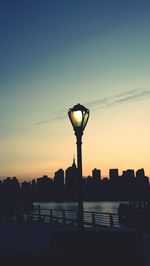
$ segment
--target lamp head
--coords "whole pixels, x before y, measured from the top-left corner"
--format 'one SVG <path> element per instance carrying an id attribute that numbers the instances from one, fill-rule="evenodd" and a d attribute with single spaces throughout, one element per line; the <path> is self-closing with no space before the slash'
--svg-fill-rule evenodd
<path id="1" fill-rule="evenodd" d="M 82 105 L 81 106 L 78 102 L 78 104 L 74 106 L 75 107 L 69 109 L 68 114 L 70 120 L 72 125 L 76 135 L 77 134 L 80 132 L 80 134 L 82 134 L 85 128 L 89 118 L 89 109 L 88 109 Z"/>

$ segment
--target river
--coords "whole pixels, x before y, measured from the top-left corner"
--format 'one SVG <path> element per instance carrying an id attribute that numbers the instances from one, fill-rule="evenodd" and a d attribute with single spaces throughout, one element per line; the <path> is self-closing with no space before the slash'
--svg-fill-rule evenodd
<path id="1" fill-rule="evenodd" d="M 120 202 L 84 202 L 84 210 L 87 211 L 94 211 L 110 213 L 117 213 L 117 212 Z M 39 203 L 38 202 L 34 203 L 35 206 L 40 204 L 41 208 L 52 209 L 58 209 L 77 210 L 77 202 L 41 202 Z"/>

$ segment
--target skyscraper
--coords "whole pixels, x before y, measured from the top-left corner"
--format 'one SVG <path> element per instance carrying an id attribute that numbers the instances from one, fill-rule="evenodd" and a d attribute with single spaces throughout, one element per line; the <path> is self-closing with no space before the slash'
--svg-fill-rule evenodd
<path id="1" fill-rule="evenodd" d="M 64 170 L 63 169 L 59 169 L 59 170 L 55 172 L 54 178 L 54 182 L 56 185 L 63 186 L 64 184 Z"/>
<path id="2" fill-rule="evenodd" d="M 101 180 L 101 170 L 99 169 L 94 168 L 92 171 L 92 177 L 94 182 L 100 182 Z"/>
<path id="3" fill-rule="evenodd" d="M 78 170 L 76 166 L 75 159 L 73 159 L 73 161 L 72 166 L 67 168 L 66 170 L 65 177 L 65 181 L 67 197 L 71 199 L 69 200 L 76 200 L 77 198 L 78 182 Z"/>
<path id="4" fill-rule="evenodd" d="M 117 180 L 119 175 L 118 173 L 118 169 L 110 169 L 109 172 L 109 178 L 112 182 Z"/>

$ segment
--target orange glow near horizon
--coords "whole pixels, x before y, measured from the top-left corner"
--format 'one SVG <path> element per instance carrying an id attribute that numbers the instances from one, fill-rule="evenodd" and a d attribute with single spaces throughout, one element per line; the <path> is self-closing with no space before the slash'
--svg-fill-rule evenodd
<path id="1" fill-rule="evenodd" d="M 91 175 L 92 169 L 96 168 L 101 169 L 102 177 L 108 177 L 109 169 L 112 168 L 118 168 L 121 176 L 122 171 L 128 169 L 133 169 L 136 171 L 137 169 L 144 168 L 146 176 L 150 176 L 149 161 L 150 156 L 149 141 L 150 130 L 149 125 L 143 117 L 148 116 L 146 108 L 146 103 L 142 102 L 146 109 L 139 109 L 139 104 L 125 106 L 122 110 L 118 107 L 92 113 L 88 124 L 84 132 L 82 149 L 83 151 L 83 176 Z M 9 168 L 4 165 L 1 169 L 1 176 L 16 176 L 20 179 L 30 179 L 37 178 L 45 174 L 52 178 L 54 176 L 54 172 L 61 168 L 65 170 L 72 164 L 73 154 L 76 153 L 76 139 L 68 117 L 67 119 L 53 123 L 53 127 L 47 124 L 39 128 L 38 132 L 36 127 L 30 132 L 29 137 L 26 134 L 24 137 L 13 139 L 13 143 L 8 139 L 8 154 L 5 153 L 10 161 Z"/>

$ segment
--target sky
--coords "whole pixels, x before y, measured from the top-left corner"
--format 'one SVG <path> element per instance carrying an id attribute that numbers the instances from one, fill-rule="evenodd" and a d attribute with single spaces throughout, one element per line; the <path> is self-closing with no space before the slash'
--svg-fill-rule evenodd
<path id="1" fill-rule="evenodd" d="M 55 171 L 61 168 L 65 169 L 72 164 L 73 157 L 76 152 L 76 140 L 67 113 L 68 109 L 78 103 L 82 104 L 90 109 L 90 117 L 83 136 L 83 176 L 90 175 L 93 168 L 100 168 L 103 176 L 107 177 L 109 168 L 119 168 L 120 174 L 123 170 L 144 168 L 146 175 L 150 176 L 150 91 L 150 0 L 29 0 L 0 0 L 0 7 L 0 177 L 16 176 L 21 180 L 36 178 L 45 174 L 52 178 Z"/>

